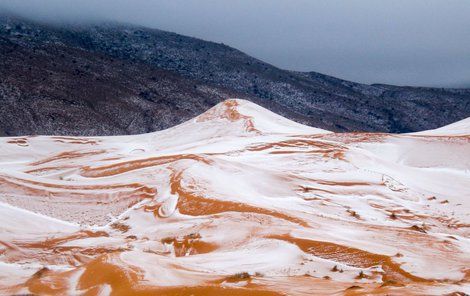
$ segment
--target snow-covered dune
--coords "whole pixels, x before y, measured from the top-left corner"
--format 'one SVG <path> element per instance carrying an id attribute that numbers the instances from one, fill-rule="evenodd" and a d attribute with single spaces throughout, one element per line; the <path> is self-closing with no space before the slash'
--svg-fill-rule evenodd
<path id="1" fill-rule="evenodd" d="M 465 118 L 467 119 L 464 119 L 454 123 L 437 129 L 425 131 L 414 133 L 416 135 L 440 136 L 470 136 L 470 118 Z"/>
<path id="2" fill-rule="evenodd" d="M 82 138 L 74 137 L 42 137 L 0 138 L 0 294 L 75 295 L 310 295 L 344 294 L 439 295 L 457 292 L 470 293 L 470 140 L 468 119 L 434 131 L 400 135 L 364 133 L 337 134 L 295 123 L 252 103 L 241 100 L 227 100 L 195 118 L 171 129 L 148 134 L 132 136 Z"/>

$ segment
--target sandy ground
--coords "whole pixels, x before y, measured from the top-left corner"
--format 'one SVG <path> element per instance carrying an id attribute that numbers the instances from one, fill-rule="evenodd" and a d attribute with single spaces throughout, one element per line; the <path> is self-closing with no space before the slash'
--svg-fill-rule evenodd
<path id="1" fill-rule="evenodd" d="M 338 134 L 297 124 L 251 103 L 241 100 L 227 100 L 192 120 L 165 131 L 134 136 L 81 138 L 69 137 L 34 137 L 0 138 L 0 294 L 75 295 L 421 295 L 463 295 L 470 292 L 470 119 L 433 131 L 401 135 L 361 133 Z"/>

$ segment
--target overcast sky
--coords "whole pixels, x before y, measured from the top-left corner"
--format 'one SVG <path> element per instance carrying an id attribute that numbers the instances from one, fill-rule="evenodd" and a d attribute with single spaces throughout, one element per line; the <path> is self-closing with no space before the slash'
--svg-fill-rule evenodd
<path id="1" fill-rule="evenodd" d="M 384 83 L 405 85 L 442 86 L 470 86 L 470 0 L 402 0 L 398 1 L 364 0 L 210 0 L 101 0 L 0 0 L 0 9 L 7 9 L 30 17 L 56 21 L 81 21 L 114 20 L 139 24 L 227 44 L 281 68 L 304 71 L 315 71 L 355 81 L 370 83 Z"/>

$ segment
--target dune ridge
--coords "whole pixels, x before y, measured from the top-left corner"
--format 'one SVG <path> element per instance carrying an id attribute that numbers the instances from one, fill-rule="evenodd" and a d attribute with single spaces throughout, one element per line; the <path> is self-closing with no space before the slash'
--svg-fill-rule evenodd
<path id="1" fill-rule="evenodd" d="M 335 133 L 298 124 L 248 101 L 229 99 L 191 120 L 170 129 L 148 134 L 110 137 L 79 137 L 43 136 L 0 138 L 0 294 L 77 295 L 362 295 L 382 294 L 403 295 L 439 295 L 470 292 L 470 123 L 468 119 L 437 130 L 413 134 Z"/>

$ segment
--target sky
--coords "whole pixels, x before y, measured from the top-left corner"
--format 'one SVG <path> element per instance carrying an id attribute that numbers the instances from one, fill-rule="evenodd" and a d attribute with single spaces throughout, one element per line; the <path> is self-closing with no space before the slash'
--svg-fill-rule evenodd
<path id="1" fill-rule="evenodd" d="M 281 68 L 302 71 L 314 71 L 358 82 L 421 86 L 456 87 L 470 87 L 470 1 L 465 0 L 269 0 L 65 0 L 0 0 L 0 10 L 9 10 L 21 15 L 45 21 L 70 22 L 122 21 L 170 31 L 207 40 L 224 43 Z"/>

